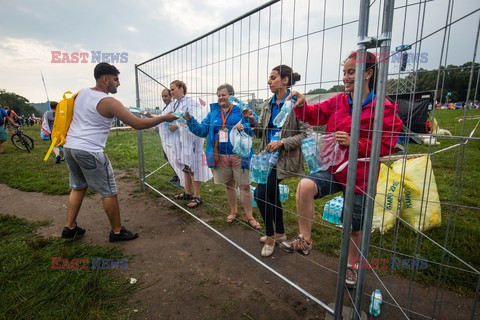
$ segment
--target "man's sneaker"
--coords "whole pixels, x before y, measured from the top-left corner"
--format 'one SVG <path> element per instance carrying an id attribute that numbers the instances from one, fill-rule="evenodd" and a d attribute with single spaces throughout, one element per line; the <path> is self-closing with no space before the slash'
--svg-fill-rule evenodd
<path id="1" fill-rule="evenodd" d="M 302 254 L 304 255 L 308 255 L 312 249 L 313 247 L 313 239 L 308 242 L 304 239 L 302 234 L 299 234 L 289 241 L 285 241 L 280 244 L 280 248 L 285 251 L 291 253 L 297 251 Z"/>
<path id="2" fill-rule="evenodd" d="M 74 238 L 83 236 L 85 234 L 86 230 L 82 228 L 78 227 L 78 225 L 74 225 L 76 226 L 72 229 L 68 228 L 69 227 L 64 227 L 61 237 L 65 239 L 74 239 Z"/>
<path id="3" fill-rule="evenodd" d="M 358 276 L 357 273 L 357 265 L 353 265 L 348 264 L 347 266 L 346 277 L 345 281 L 347 288 L 352 289 L 354 289 L 356 285 Z"/>
<path id="4" fill-rule="evenodd" d="M 130 231 L 126 230 L 125 226 L 124 228 L 123 226 L 118 234 L 117 234 L 112 231 L 110 232 L 109 239 L 110 242 L 125 241 L 133 240 L 137 238 L 138 238 L 138 233 L 134 233 Z"/>
<path id="5" fill-rule="evenodd" d="M 59 155 L 57 155 L 55 159 L 55 163 L 58 164 L 59 164 L 61 160 L 61 156 Z"/>

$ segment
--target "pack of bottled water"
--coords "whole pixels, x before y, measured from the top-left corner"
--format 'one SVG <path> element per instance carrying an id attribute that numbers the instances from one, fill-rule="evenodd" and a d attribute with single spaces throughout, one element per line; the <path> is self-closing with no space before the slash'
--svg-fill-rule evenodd
<path id="1" fill-rule="evenodd" d="M 269 160 L 269 156 L 267 152 L 263 150 L 257 155 L 253 155 L 250 160 L 250 181 L 261 184 L 267 184 L 268 176 L 271 170 L 268 160 Z"/>
<path id="2" fill-rule="evenodd" d="M 289 186 L 287 185 L 279 184 L 280 197 L 280 201 L 283 202 L 287 201 L 289 196 Z"/>
<path id="3" fill-rule="evenodd" d="M 294 96 L 290 99 L 285 101 L 280 111 L 276 117 L 274 118 L 273 123 L 277 128 L 282 128 L 288 116 L 291 112 L 298 97 Z"/>
<path id="4" fill-rule="evenodd" d="M 316 172 L 320 171 L 320 168 L 317 157 L 318 151 L 317 145 L 317 141 L 316 137 L 313 135 L 301 140 L 303 141 L 301 146 L 302 150 L 302 151 L 306 161 L 308 168 L 311 173 L 316 173 Z"/>
<path id="5" fill-rule="evenodd" d="M 323 218 L 323 220 L 331 223 L 335 225 L 341 225 L 342 223 L 341 218 L 343 207 L 343 197 L 339 196 L 337 196 L 326 203 L 324 207 Z"/>
<path id="6" fill-rule="evenodd" d="M 236 97 L 234 96 L 230 96 L 228 100 L 229 103 L 235 105 L 239 107 L 242 111 L 248 108 L 248 104 L 245 103 Z"/>

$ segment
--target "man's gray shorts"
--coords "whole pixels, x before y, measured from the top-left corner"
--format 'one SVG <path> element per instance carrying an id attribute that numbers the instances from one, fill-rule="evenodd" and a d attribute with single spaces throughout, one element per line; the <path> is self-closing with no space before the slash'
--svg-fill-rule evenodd
<path id="1" fill-rule="evenodd" d="M 89 187 L 104 197 L 116 195 L 117 191 L 113 170 L 108 157 L 104 152 L 90 152 L 74 149 L 64 148 L 65 158 L 69 169 L 70 177 L 70 188 L 76 190 L 84 189 L 84 188 Z"/>

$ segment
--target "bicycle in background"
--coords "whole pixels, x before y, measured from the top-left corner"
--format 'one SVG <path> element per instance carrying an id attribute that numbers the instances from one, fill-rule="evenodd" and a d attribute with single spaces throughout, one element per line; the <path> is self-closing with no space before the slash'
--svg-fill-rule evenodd
<path id="1" fill-rule="evenodd" d="M 9 129 L 12 133 L 11 140 L 14 146 L 19 149 L 24 150 L 30 153 L 32 149 L 33 151 L 34 145 L 34 140 L 23 132 L 21 128 L 21 126 L 15 126 L 9 125 Z"/>

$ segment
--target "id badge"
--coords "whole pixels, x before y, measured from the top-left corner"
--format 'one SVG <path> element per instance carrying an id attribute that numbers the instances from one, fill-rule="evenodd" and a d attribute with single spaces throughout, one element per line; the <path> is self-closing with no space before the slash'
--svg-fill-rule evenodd
<path id="1" fill-rule="evenodd" d="M 222 129 L 222 130 L 219 131 L 219 142 L 222 143 L 227 143 L 228 141 L 228 131 Z"/>

